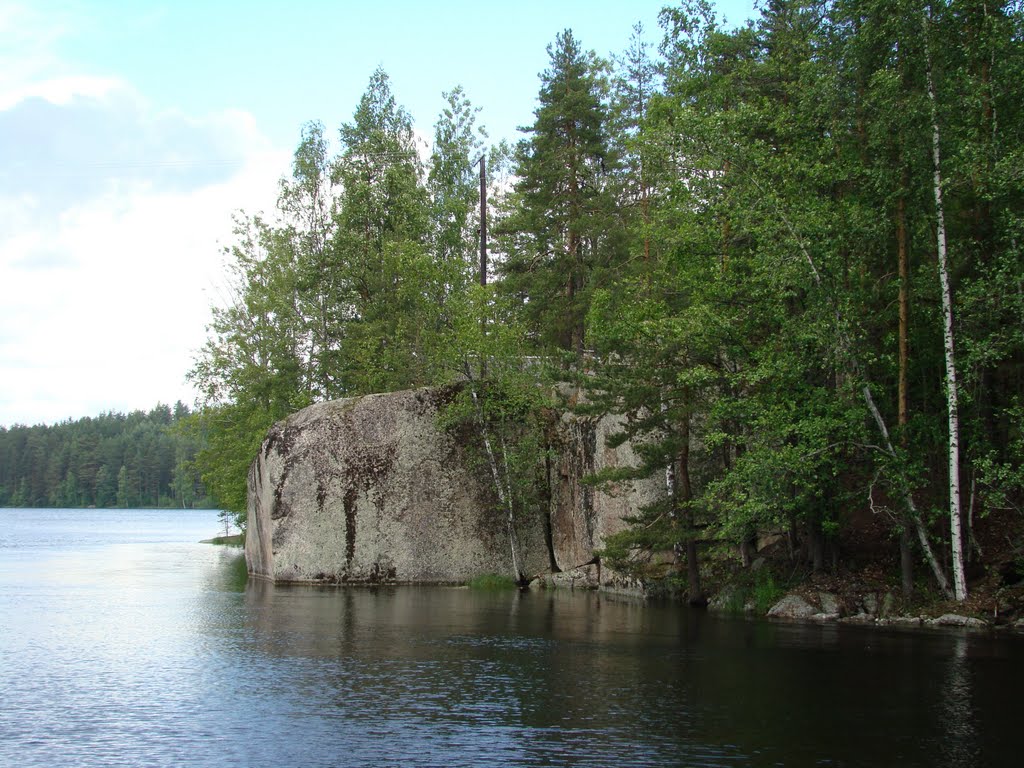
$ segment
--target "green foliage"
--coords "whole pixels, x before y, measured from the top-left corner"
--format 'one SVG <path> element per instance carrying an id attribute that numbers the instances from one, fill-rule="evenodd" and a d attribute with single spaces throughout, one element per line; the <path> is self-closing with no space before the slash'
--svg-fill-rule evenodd
<path id="1" fill-rule="evenodd" d="M 476 252 L 475 230 L 479 223 L 477 212 L 479 179 L 473 165 L 483 153 L 483 143 L 487 133 L 475 124 L 479 108 L 472 107 L 461 86 L 457 86 L 450 92 L 443 94 L 446 104 L 435 125 L 433 149 L 426 186 L 431 198 L 432 235 L 431 244 L 434 257 L 447 266 L 450 274 L 449 294 L 458 294 L 471 281 Z"/>
<path id="2" fill-rule="evenodd" d="M 726 613 L 737 615 L 745 613 L 748 597 L 748 593 L 746 589 L 731 588 L 726 597 L 721 609 Z"/>
<path id="3" fill-rule="evenodd" d="M 207 543 L 218 546 L 225 546 L 239 548 L 244 547 L 244 535 L 231 535 L 229 536 L 221 536 L 215 537 L 203 543 Z"/>
<path id="4" fill-rule="evenodd" d="M 516 319 L 512 303 L 495 293 L 493 288 L 474 285 L 466 292 L 464 301 L 458 304 L 442 346 L 446 353 L 440 360 L 438 384 L 456 385 L 456 396 L 440 415 L 441 427 L 474 435 L 465 444 L 467 456 L 491 483 L 496 501 L 494 514 L 504 520 L 509 541 L 511 565 L 515 571 L 519 569 L 517 528 L 526 517 L 542 514 L 546 489 L 543 473 L 547 449 L 548 410 L 552 404 L 551 386 L 546 384 L 542 362 L 529 356 L 525 330 Z"/>
<path id="5" fill-rule="evenodd" d="M 616 258 L 620 239 L 609 182 L 616 162 L 606 131 L 604 63 L 592 53 L 585 53 L 570 30 L 565 30 L 548 49 L 550 67 L 544 72 L 534 124 L 528 129 L 530 136 L 519 143 L 516 159 L 515 205 L 497 228 L 506 257 L 502 265 L 502 290 L 520 300 L 520 310 L 530 329 L 543 346 L 582 353 L 589 296 L 599 276 Z"/>
<path id="6" fill-rule="evenodd" d="M 208 406 L 195 415 L 189 427 L 193 433 L 203 435 L 205 446 L 194 460 L 205 485 L 217 499 L 219 507 L 232 515 L 236 526 L 243 529 L 246 519 L 248 488 L 248 471 L 270 426 L 285 415 L 275 416 L 249 403 Z"/>
<path id="7" fill-rule="evenodd" d="M 492 592 L 512 590 L 517 588 L 516 580 L 508 576 L 497 574 L 484 574 L 473 578 L 467 583 L 469 588 L 474 590 Z"/>
<path id="8" fill-rule="evenodd" d="M 441 122 L 429 195 L 408 114 L 396 103 L 386 73 L 376 70 L 351 120 L 340 128 L 341 150 L 332 158 L 320 124 L 305 126 L 290 178 L 282 180 L 276 219 L 239 215 L 234 246 L 228 249 L 229 293 L 227 304 L 214 308 L 209 340 L 197 358 L 190 375 L 200 391 L 205 408 L 194 426 L 208 441 L 196 464 L 223 505 L 244 522 L 247 470 L 270 424 L 317 400 L 420 386 L 437 379 L 437 359 L 444 351 L 440 340 L 450 324 L 450 304 L 468 282 L 467 237 L 471 215 L 465 175 L 455 172 L 474 148 L 473 110 L 458 88 L 449 96 L 449 110 Z"/>
<path id="9" fill-rule="evenodd" d="M 719 27 L 708 3 L 694 2 L 663 11 L 664 95 L 653 93 L 645 110 L 629 106 L 642 72 L 642 49 L 634 42 L 619 75 L 624 154 L 632 153 L 625 199 L 636 199 L 636 188 L 651 190 L 629 238 L 634 267 L 594 295 L 587 330 L 596 350 L 596 407 L 629 416 L 620 439 L 645 440 L 638 474 L 658 473 L 682 445 L 698 449 L 686 457 L 693 471 L 689 508 L 703 531 L 740 544 L 756 530 L 798 527 L 829 536 L 842 526 L 841 510 L 887 490 L 893 498 L 909 492 L 927 497 L 925 506 L 942 506 L 941 486 L 921 481 L 943 471 L 945 403 L 932 383 L 944 376 L 932 248 L 930 138 L 919 7 L 861 2 L 823 4 L 779 1 L 765 7 L 760 21 L 730 32 Z M 947 157 L 948 205 L 960 212 L 950 229 L 958 264 L 961 349 L 969 371 L 969 455 L 991 504 L 1020 500 L 1020 451 L 1014 448 L 1016 388 L 1005 376 L 1022 358 L 1019 301 L 1019 187 L 1002 186 L 1000 167 L 1020 167 L 1013 149 L 1020 122 L 994 122 L 1000 106 L 1015 115 L 1021 104 L 1003 101 L 1015 88 L 1001 77 L 1020 68 L 1021 45 L 1010 42 L 1019 11 L 951 3 L 935 6 Z M 888 455 L 862 393 L 867 385 L 882 402 L 882 418 L 892 423 L 896 390 L 895 213 L 903 209 L 911 260 L 910 366 L 912 414 L 895 455 Z M 646 549 L 663 549 L 677 533 L 656 513 L 639 515 L 632 530 L 613 540 L 605 556 L 624 561 Z"/>
<path id="10" fill-rule="evenodd" d="M 192 369 L 208 409 L 197 423 L 208 448 L 194 463 L 227 507 L 244 510 L 245 471 L 268 425 L 296 409 L 321 399 L 430 384 L 458 386 L 445 423 L 475 436 L 469 448 L 493 483 L 514 551 L 516 521 L 544 507 L 538 469 L 546 452 L 550 385 L 555 378 L 586 389 L 580 411 L 620 414 L 623 426 L 612 442 L 634 445 L 638 462 L 591 479 L 596 484 L 663 477 L 668 498 L 636 513 L 630 529 L 607 540 L 604 558 L 618 567 L 674 577 L 711 541 L 743 546 L 758 531 L 786 528 L 806 541 L 839 536 L 853 508 L 887 510 L 896 530 L 907 524 L 906 497 L 925 510 L 946 507 L 946 442 L 943 344 L 935 261 L 930 114 L 921 5 L 908 2 L 772 0 L 756 22 L 723 29 L 708 2 L 696 0 L 663 10 L 661 59 L 651 55 L 640 28 L 614 65 L 585 50 L 569 30 L 557 36 L 541 79 L 537 110 L 508 167 L 498 168 L 507 148 L 491 148 L 488 180 L 497 284 L 476 285 L 477 159 L 485 151 L 476 111 L 458 86 L 445 95 L 428 164 L 417 154 L 410 116 L 398 105 L 384 71 L 374 72 L 333 157 L 321 125 L 304 128 L 290 177 L 282 182 L 277 218 L 241 217 L 230 261 L 230 302 L 216 310 L 209 343 Z M 942 144 L 958 353 L 961 357 L 964 466 L 980 511 L 1024 506 L 1022 238 L 1024 227 L 1021 10 L 1010 3 L 935 2 L 929 26 Z M 114 501 L 138 483 L 127 462 L 97 473 L 94 494 Z M 60 466 L 46 481 L 60 499 L 81 498 L 83 477 Z M 9 499 L 35 499 L 39 479 L 21 476 L 2 483 Z"/>
<path id="11" fill-rule="evenodd" d="M 764 615 L 784 596 L 785 590 L 781 585 L 777 584 L 774 575 L 767 569 L 762 569 L 755 573 L 753 592 L 755 610 L 759 615 Z"/>
<path id="12" fill-rule="evenodd" d="M 679 523 L 666 515 L 664 509 L 651 508 L 626 521 L 630 527 L 605 538 L 605 547 L 598 553 L 604 563 L 619 572 L 647 582 L 660 580 L 674 573 L 675 569 L 668 558 L 674 547 L 685 535 Z"/>
<path id="13" fill-rule="evenodd" d="M 763 568 L 753 573 L 746 575 L 728 585 L 725 590 L 726 598 L 723 607 L 724 612 L 736 614 L 746 613 L 748 608 L 757 615 L 764 615 L 786 594 L 786 589 L 769 569 Z"/>

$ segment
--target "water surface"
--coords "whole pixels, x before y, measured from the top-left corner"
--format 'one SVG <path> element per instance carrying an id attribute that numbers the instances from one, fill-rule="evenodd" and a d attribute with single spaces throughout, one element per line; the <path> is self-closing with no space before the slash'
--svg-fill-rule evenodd
<path id="1" fill-rule="evenodd" d="M 985 634 L 791 625 L 708 616 L 671 605 L 649 604 L 586 593 L 481 593 L 449 588 L 316 588 L 247 583 L 240 550 L 197 543 L 219 532 L 215 511 L 0 510 L 0 765 L 441 766 L 1015 765 L 1019 694 L 1024 677 L 1024 641 Z"/>

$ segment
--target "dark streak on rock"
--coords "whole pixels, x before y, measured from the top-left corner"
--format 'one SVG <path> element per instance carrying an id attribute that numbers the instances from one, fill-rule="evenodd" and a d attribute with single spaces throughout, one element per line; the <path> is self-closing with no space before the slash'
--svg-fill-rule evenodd
<path id="1" fill-rule="evenodd" d="M 279 454 L 287 456 L 292 450 L 298 430 L 288 427 L 286 422 L 280 422 L 273 425 L 269 431 L 267 437 L 264 442 L 264 459 L 269 457 L 271 450 L 276 450 Z"/>
<path id="2" fill-rule="evenodd" d="M 374 447 L 368 448 L 363 452 L 349 457 L 347 468 L 351 486 L 367 491 L 371 488 L 380 486 L 392 470 L 397 453 L 397 446 L 394 442 Z"/>
<path id="3" fill-rule="evenodd" d="M 584 453 L 581 463 L 581 467 L 577 471 L 576 477 L 583 478 L 593 475 L 595 471 L 597 448 L 597 432 L 596 423 L 591 419 L 584 419 L 581 424 L 581 443 Z M 594 489 L 590 483 L 582 483 L 582 501 L 587 534 L 587 542 L 594 543 L 595 537 Z"/>
<path id="4" fill-rule="evenodd" d="M 463 387 L 460 383 L 441 387 L 416 390 L 414 394 L 417 415 L 434 415 L 442 412 L 444 408 L 454 402 Z"/>
<path id="5" fill-rule="evenodd" d="M 272 427 L 265 442 L 264 457 L 268 457 L 272 449 L 285 458 L 281 476 L 274 490 L 274 504 L 271 514 L 271 519 L 277 520 L 289 516 L 291 512 L 290 505 L 284 501 L 283 494 L 285 484 L 296 459 L 294 445 L 302 430 L 287 426 L 286 422 L 281 422 Z"/>
<path id="6" fill-rule="evenodd" d="M 382 566 L 381 562 L 374 563 L 366 580 L 367 583 L 378 584 L 392 582 L 396 581 L 397 573 L 397 569 L 393 566 Z"/>
<path id="7" fill-rule="evenodd" d="M 386 480 L 393 468 L 397 455 L 397 444 L 392 442 L 375 446 L 368 446 L 361 452 L 348 456 L 345 465 L 345 476 L 347 487 L 347 493 L 360 491 L 367 494 L 373 493 L 373 501 L 380 511 L 383 507 L 385 500 L 382 489 L 387 488 Z"/>
<path id="8" fill-rule="evenodd" d="M 343 502 L 345 513 L 346 535 L 346 571 L 350 567 L 354 558 L 355 550 L 356 524 L 356 504 L 358 493 L 355 488 L 350 488 L 346 491 Z"/>

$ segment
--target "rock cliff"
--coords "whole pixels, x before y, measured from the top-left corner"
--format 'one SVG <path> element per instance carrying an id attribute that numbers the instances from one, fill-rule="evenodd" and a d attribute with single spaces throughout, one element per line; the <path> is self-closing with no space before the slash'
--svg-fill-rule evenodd
<path id="1" fill-rule="evenodd" d="M 589 586 L 636 587 L 606 569 L 602 571 L 592 563 L 595 552 L 604 546 L 606 538 L 624 529 L 626 525 L 624 518 L 636 514 L 638 509 L 655 501 L 665 492 L 665 485 L 658 478 L 620 483 L 610 488 L 599 490 L 583 482 L 586 477 L 606 469 L 635 466 L 639 460 L 629 442 L 614 449 L 607 445 L 607 439 L 621 428 L 621 417 L 612 415 L 599 418 L 584 418 L 565 411 L 560 417 L 554 449 L 558 471 L 550 480 L 550 522 L 553 559 L 560 571 L 573 572 L 585 569 L 584 573 L 574 573 L 571 583 L 582 582 Z"/>
<path id="2" fill-rule="evenodd" d="M 251 574 L 279 581 L 354 583 L 460 583 L 484 573 L 512 573 L 507 532 L 486 468 L 475 467 L 467 447 L 476 436 L 439 427 L 438 413 L 454 394 L 449 390 L 425 389 L 334 401 L 308 407 L 271 428 L 250 471 L 246 557 Z M 586 420 L 564 413 L 553 430 L 553 458 L 547 466 L 549 504 L 516 523 L 523 570 L 530 575 L 572 569 L 589 585 L 615 583 L 615 575 L 589 565 L 606 536 L 624 527 L 622 519 L 661 492 L 657 480 L 607 493 L 583 484 L 584 476 L 608 466 L 621 466 L 635 458 L 628 446 L 607 449 L 604 438 L 618 426 L 614 417 Z"/>

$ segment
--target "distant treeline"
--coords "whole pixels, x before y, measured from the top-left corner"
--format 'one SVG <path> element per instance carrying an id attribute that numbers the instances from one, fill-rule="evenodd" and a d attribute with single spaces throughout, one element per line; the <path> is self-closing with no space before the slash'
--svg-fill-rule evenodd
<path id="1" fill-rule="evenodd" d="M 53 425 L 0 427 L 0 506 L 23 507 L 210 507 L 216 505 L 207 495 L 194 464 L 195 455 L 202 447 L 203 439 L 187 406 L 179 402 L 172 408 L 161 403 L 148 412 L 135 411 L 127 415 L 113 412 Z"/>

